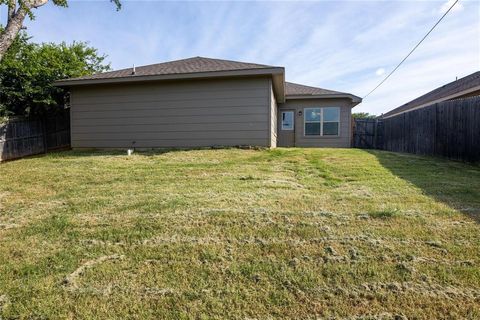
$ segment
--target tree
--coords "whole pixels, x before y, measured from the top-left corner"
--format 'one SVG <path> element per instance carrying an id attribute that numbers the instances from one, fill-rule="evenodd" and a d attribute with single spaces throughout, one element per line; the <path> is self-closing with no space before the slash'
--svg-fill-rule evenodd
<path id="1" fill-rule="evenodd" d="M 64 89 L 53 86 L 54 81 L 59 79 L 82 76 L 109 70 L 111 65 L 104 63 L 106 57 L 98 54 L 97 50 L 82 42 L 74 42 L 69 45 L 65 43 L 58 44 L 50 43 L 38 44 L 29 42 L 29 37 L 22 31 L 14 41 L 4 58 L 0 63 L 0 117 L 16 115 L 23 116 L 31 116 L 40 115 L 54 111 L 64 105 L 65 91 Z"/>
<path id="2" fill-rule="evenodd" d="M 364 112 L 359 112 L 357 113 L 352 113 L 352 118 L 357 119 L 357 118 L 368 119 L 374 119 L 378 117 L 375 115 Z"/>
<path id="3" fill-rule="evenodd" d="M 46 4 L 49 0 L 0 0 L 0 5 L 7 5 L 7 22 L 5 27 L 0 32 L 0 62 L 22 28 L 24 21 L 28 15 L 30 19 L 34 19 L 33 10 L 38 8 Z M 69 6 L 67 0 L 52 0 L 53 3 L 58 6 L 65 7 Z M 109 0 L 116 5 L 118 11 L 121 7 L 120 0 Z"/>

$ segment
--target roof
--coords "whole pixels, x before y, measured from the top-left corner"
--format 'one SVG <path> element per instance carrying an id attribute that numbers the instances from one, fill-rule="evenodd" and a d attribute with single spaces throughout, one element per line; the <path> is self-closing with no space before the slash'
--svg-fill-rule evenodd
<path id="1" fill-rule="evenodd" d="M 285 71 L 283 67 L 272 66 L 259 64 L 233 61 L 200 57 L 191 58 L 149 65 L 106 72 L 93 75 L 67 79 L 57 81 L 53 84 L 57 86 L 71 87 L 80 85 L 101 84 L 150 81 L 190 79 L 196 79 L 222 77 L 255 76 L 267 76 L 272 77 L 273 87 L 275 96 L 278 102 L 285 102 L 284 75 Z"/>
<path id="2" fill-rule="evenodd" d="M 289 82 L 285 82 L 286 88 L 286 95 L 314 95 L 335 94 L 342 94 L 342 92 L 334 91 L 321 88 L 308 86 Z"/>
<path id="3" fill-rule="evenodd" d="M 439 102 L 456 98 L 474 91 L 480 90 L 480 70 L 467 76 L 435 89 L 413 100 L 382 115 L 383 118 L 413 110 Z"/>
<path id="4" fill-rule="evenodd" d="M 130 77 L 135 77 L 161 75 L 184 74 L 210 72 L 226 71 L 245 70 L 257 69 L 278 68 L 274 66 L 225 60 L 200 57 L 194 57 L 190 58 L 136 67 L 133 75 L 133 67 L 129 68 L 107 72 L 86 76 L 64 80 L 65 81 L 87 80 L 100 79 L 108 79 Z"/>
<path id="5" fill-rule="evenodd" d="M 285 90 L 287 99 L 298 99 L 321 98 L 341 98 L 343 97 L 347 98 L 352 99 L 353 102 L 359 103 L 361 102 L 361 98 L 354 95 L 348 93 L 330 90 L 322 88 L 303 85 L 289 82 L 285 82 Z"/>
<path id="6" fill-rule="evenodd" d="M 60 80 L 55 82 L 55 86 L 63 86 L 68 87 L 80 85 L 100 84 L 126 82 L 152 81 L 159 80 L 194 79 L 220 77 L 245 76 L 271 76 L 273 80 L 273 86 L 276 99 L 280 103 L 284 103 L 286 95 L 290 99 L 335 98 L 347 98 L 351 99 L 353 103 L 357 104 L 361 102 L 361 98 L 350 94 L 336 91 L 302 85 L 293 83 L 285 82 L 285 71 L 283 67 L 274 66 L 259 64 L 201 57 L 194 57 L 185 59 L 143 66 L 112 71 L 75 78 Z"/>

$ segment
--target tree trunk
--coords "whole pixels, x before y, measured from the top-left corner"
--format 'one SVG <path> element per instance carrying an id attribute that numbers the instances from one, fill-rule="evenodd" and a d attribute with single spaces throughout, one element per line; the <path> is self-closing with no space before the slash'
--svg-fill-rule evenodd
<path id="1" fill-rule="evenodd" d="M 8 9 L 7 22 L 12 19 L 15 13 L 16 7 L 16 1 L 14 0 L 9 0 L 8 5 Z"/>
<path id="2" fill-rule="evenodd" d="M 0 35 L 0 61 L 2 60 L 7 50 L 13 42 L 21 28 L 26 15 L 26 11 L 24 8 L 20 8 L 12 17 L 8 22 L 6 27 Z"/>
<path id="3" fill-rule="evenodd" d="M 7 24 L 5 28 L 0 34 L 0 61 L 2 60 L 6 53 L 8 49 L 14 41 L 17 35 L 21 29 L 25 18 L 30 9 L 39 7 L 43 5 L 49 1 L 47 0 L 34 0 L 30 2 L 25 3 L 19 7 L 15 13 L 15 0 L 12 0 L 8 5 L 8 19 Z"/>

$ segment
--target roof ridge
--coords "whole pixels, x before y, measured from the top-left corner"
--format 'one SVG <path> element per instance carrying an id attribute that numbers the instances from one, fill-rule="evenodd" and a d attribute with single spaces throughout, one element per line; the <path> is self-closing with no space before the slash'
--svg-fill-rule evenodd
<path id="1" fill-rule="evenodd" d="M 197 58 L 201 58 L 205 59 L 205 57 L 195 56 L 197 57 L 191 57 L 174 60 L 169 61 L 165 61 L 156 63 L 139 66 L 135 67 L 138 68 L 149 67 L 156 66 L 168 63 L 175 63 L 183 61 L 192 60 Z M 126 68 L 124 69 L 115 70 L 113 71 L 117 71 L 129 69 L 130 68 Z"/>
<path id="2" fill-rule="evenodd" d="M 197 59 L 203 59 L 213 61 L 221 61 L 234 63 L 243 64 L 247 64 L 259 66 L 264 67 L 278 67 L 276 66 L 268 65 L 255 63 L 239 61 L 223 59 L 212 58 L 208 57 L 198 56 L 193 56 L 195 57 L 190 57 L 186 58 L 162 62 L 150 64 L 138 66 L 136 66 L 136 68 L 140 68 L 158 66 L 164 64 L 176 63 L 184 61 L 192 60 Z M 132 68 L 122 68 L 124 69 L 111 70 L 114 71 L 119 71 L 131 69 Z M 106 71 L 109 72 L 111 71 Z"/>
<path id="3" fill-rule="evenodd" d="M 204 59 L 221 61 L 237 63 L 249 64 L 258 66 L 267 67 L 278 67 L 280 66 L 276 66 L 270 65 L 262 64 L 250 62 L 239 61 L 227 59 L 223 59 L 213 58 L 198 56 L 195 58 L 200 58 Z"/>
<path id="4" fill-rule="evenodd" d="M 135 74 L 132 73 L 132 67 L 118 69 L 97 73 L 90 75 L 76 78 L 66 79 L 68 80 L 87 79 L 105 77 L 109 78 L 112 77 L 142 75 L 155 73 L 155 70 L 163 69 L 168 70 L 168 69 L 173 70 L 171 73 L 183 73 L 208 72 L 223 71 L 246 70 L 260 69 L 277 68 L 281 67 L 247 62 L 196 56 L 176 60 L 159 62 L 159 63 L 135 66 Z M 167 74 L 168 71 L 161 73 L 160 71 L 159 74 Z"/>

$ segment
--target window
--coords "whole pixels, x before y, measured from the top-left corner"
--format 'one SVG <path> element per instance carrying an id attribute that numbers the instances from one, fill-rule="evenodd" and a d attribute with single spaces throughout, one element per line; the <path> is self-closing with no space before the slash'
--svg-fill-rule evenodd
<path id="1" fill-rule="evenodd" d="M 304 113 L 304 132 L 305 136 L 339 136 L 340 113 L 340 109 L 337 107 L 326 107 L 324 108 L 305 108 Z"/>
<path id="2" fill-rule="evenodd" d="M 282 130 L 290 130 L 290 131 L 294 129 L 294 112 L 292 111 L 283 111 L 281 114 L 282 118 L 282 121 L 281 126 Z"/>
<path id="3" fill-rule="evenodd" d="M 320 135 L 321 133 L 321 108 L 307 108 L 309 109 L 305 109 L 305 135 Z"/>
<path id="4" fill-rule="evenodd" d="M 340 109 L 337 107 L 328 107 L 322 109 L 323 111 L 323 118 L 322 135 L 325 136 L 338 136 L 339 134 Z"/>

